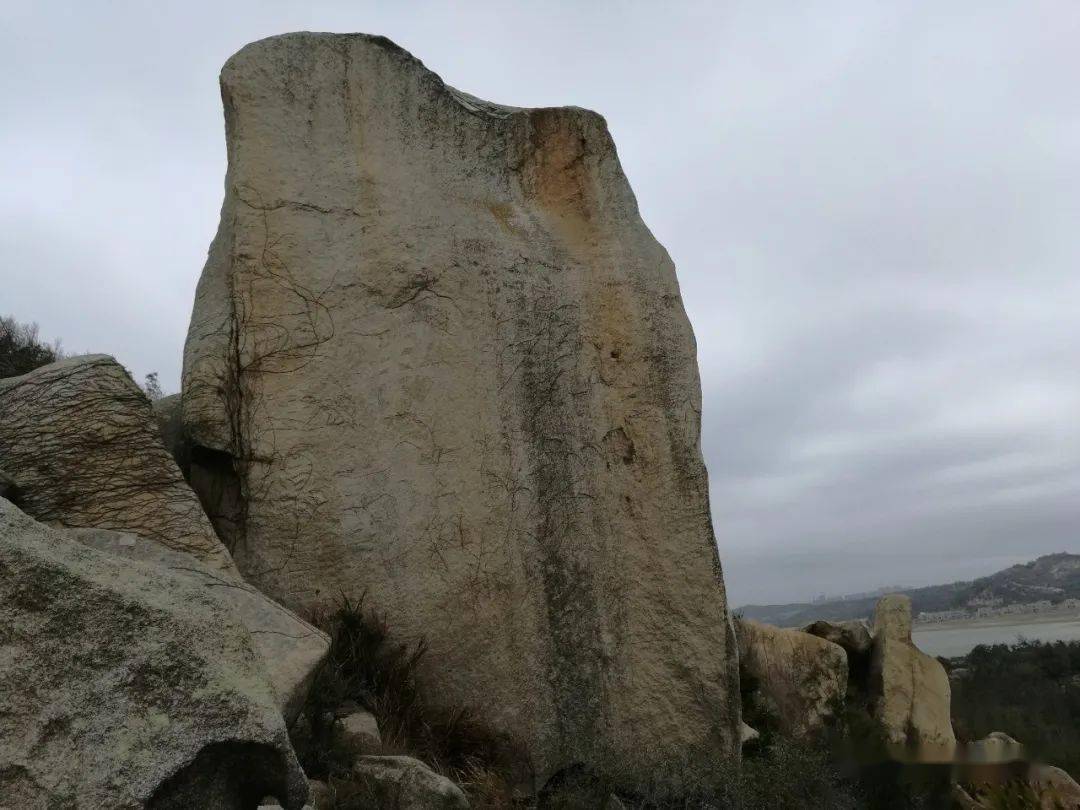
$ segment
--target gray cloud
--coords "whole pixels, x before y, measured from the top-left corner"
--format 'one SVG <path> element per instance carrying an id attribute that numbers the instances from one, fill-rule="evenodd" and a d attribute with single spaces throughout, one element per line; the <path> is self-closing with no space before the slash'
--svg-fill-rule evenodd
<path id="1" fill-rule="evenodd" d="M 755 3 L 615 4 L 290 3 L 249 1 L 230 3 L 9 3 L 0 8 L 0 87 L 7 111 L 0 132 L 0 253 L 5 281 L 0 309 L 37 322 L 72 349 L 112 352 L 138 376 L 155 369 L 174 390 L 193 292 L 220 205 L 225 150 L 215 76 L 223 60 L 247 41 L 286 30 L 361 30 L 389 35 L 456 86 L 492 100 L 521 105 L 579 104 L 605 113 L 647 221 L 673 255 L 698 338 L 704 393 L 703 443 L 711 474 L 713 506 L 730 591 L 735 602 L 786 600 L 892 584 L 921 584 L 973 576 L 1052 550 L 1080 550 L 1079 352 L 1080 99 L 1072 88 L 1079 66 L 1080 7 L 1070 2 L 912 4 L 840 2 L 793 6 Z"/>

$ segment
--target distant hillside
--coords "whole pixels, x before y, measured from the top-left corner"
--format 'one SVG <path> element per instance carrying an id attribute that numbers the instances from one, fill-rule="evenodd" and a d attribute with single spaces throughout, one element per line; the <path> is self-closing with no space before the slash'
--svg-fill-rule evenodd
<path id="1" fill-rule="evenodd" d="M 1013 566 L 989 576 L 971 581 L 912 589 L 898 589 L 911 597 L 914 613 L 962 609 L 972 611 L 983 606 L 1000 606 L 1048 600 L 1055 603 L 1068 598 L 1080 598 L 1080 555 L 1063 553 L 1044 556 L 1025 564 Z M 781 626 L 801 626 L 817 619 L 844 620 L 870 617 L 879 596 L 875 595 L 860 595 L 821 602 L 780 605 L 748 605 L 736 610 L 745 617 Z"/>

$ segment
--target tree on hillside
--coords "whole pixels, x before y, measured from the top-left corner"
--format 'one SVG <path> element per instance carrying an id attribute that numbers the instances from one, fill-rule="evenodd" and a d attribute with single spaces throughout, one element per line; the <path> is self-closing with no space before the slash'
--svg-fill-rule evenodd
<path id="1" fill-rule="evenodd" d="M 0 378 L 16 376 L 26 373 L 63 357 L 60 341 L 50 344 L 43 343 L 39 338 L 37 323 L 22 324 L 10 316 L 0 317 Z"/>
<path id="2" fill-rule="evenodd" d="M 146 374 L 142 389 L 151 402 L 155 402 L 163 398 L 164 394 L 160 384 L 157 371 Z"/>

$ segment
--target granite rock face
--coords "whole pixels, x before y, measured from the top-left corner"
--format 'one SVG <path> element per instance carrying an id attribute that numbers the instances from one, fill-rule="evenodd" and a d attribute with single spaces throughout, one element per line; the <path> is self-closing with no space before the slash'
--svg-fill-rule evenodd
<path id="1" fill-rule="evenodd" d="M 753 682 L 763 709 L 773 717 L 786 734 L 796 737 L 806 737 L 821 731 L 837 714 L 845 700 L 848 684 L 848 663 L 846 653 L 839 645 L 797 630 L 780 628 L 746 619 L 737 619 L 735 626 L 739 644 L 740 668 L 743 678 Z"/>
<path id="2" fill-rule="evenodd" d="M 267 793 L 281 797 L 287 807 L 299 810 L 307 793 L 306 781 L 293 752 L 272 691 L 247 631 L 230 617 L 228 608 L 211 590 L 157 567 L 124 560 L 80 545 L 64 533 L 39 524 L 5 500 L 0 500 L 0 737 L 0 806 L 29 810 L 64 807 L 243 810 Z"/>
<path id="3" fill-rule="evenodd" d="M 176 552 L 155 541 L 127 533 L 96 529 L 68 529 L 67 534 L 86 546 L 128 559 L 150 564 L 165 569 L 175 576 L 188 579 L 194 586 L 212 590 L 249 632 L 255 647 L 261 658 L 283 716 L 289 722 L 298 715 L 319 665 L 329 652 L 329 639 L 326 634 L 277 603 L 238 577 L 228 577 L 183 553 Z"/>
<path id="4" fill-rule="evenodd" d="M 887 743 L 903 751 L 905 755 L 927 760 L 948 761 L 953 755 L 956 743 L 951 723 L 951 690 L 948 676 L 940 662 L 916 648 L 911 637 L 912 618 L 910 598 L 900 593 L 882 597 L 875 609 L 873 643 L 870 672 L 870 688 L 873 715 L 881 728 Z"/>
<path id="5" fill-rule="evenodd" d="M 699 446 L 700 394 L 694 342 L 670 259 L 645 226 L 602 117 L 579 108 L 520 109 L 490 104 L 450 88 L 409 54 L 379 36 L 288 34 L 250 44 L 230 59 L 221 74 L 229 160 L 221 222 L 199 284 L 184 356 L 183 417 L 193 456 L 208 460 L 201 484 L 193 463 L 192 486 L 217 488 L 224 504 L 215 521 L 247 579 L 294 608 L 364 592 L 401 640 L 427 636 L 431 650 L 422 679 L 447 701 L 481 705 L 491 722 L 523 739 L 541 780 L 569 765 L 610 766 L 632 775 L 681 762 L 713 773 L 716 759 L 737 755 L 740 729 L 735 648 L 709 513 L 707 480 Z"/>
<path id="6" fill-rule="evenodd" d="M 0 464 L 20 482 L 20 507 L 39 521 L 69 526 L 130 531 L 192 556 L 217 569 L 234 573 L 236 568 L 161 440 L 150 403 L 125 370 L 112 358 L 101 354 L 68 358 L 39 368 L 24 375 L 0 380 Z"/>
<path id="7" fill-rule="evenodd" d="M 294 715 L 316 665 L 329 649 L 327 636 L 244 582 L 169 452 L 165 449 L 159 428 L 160 416 L 179 405 L 172 397 L 161 400 L 166 406 L 154 409 L 124 369 L 111 357 L 94 355 L 66 359 L 18 377 L 0 380 L 0 456 L 6 468 L 19 475 L 19 507 L 40 521 L 67 527 L 80 542 L 127 558 L 159 565 L 181 575 L 199 579 L 203 588 L 215 588 L 252 634 L 287 718 Z"/>

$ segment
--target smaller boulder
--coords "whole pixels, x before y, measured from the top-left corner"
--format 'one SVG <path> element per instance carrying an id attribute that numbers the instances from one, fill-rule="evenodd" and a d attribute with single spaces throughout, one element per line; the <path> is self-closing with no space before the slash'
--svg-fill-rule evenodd
<path id="1" fill-rule="evenodd" d="M 1001 763 L 1022 760 L 1024 756 L 1024 750 L 1022 745 L 1005 733 L 995 731 L 983 739 L 968 744 L 966 748 L 967 758 L 970 762 L 985 763 Z"/>
<path id="2" fill-rule="evenodd" d="M 870 692 L 873 716 L 880 728 L 886 744 L 896 757 L 925 761 L 951 761 L 955 747 L 955 739 L 950 716 L 951 692 L 948 675 L 939 661 L 919 650 L 911 640 L 911 600 L 906 595 L 895 594 L 884 597 L 878 602 L 875 613 L 873 649 L 870 676 Z"/>
<path id="3" fill-rule="evenodd" d="M 354 763 L 353 772 L 356 779 L 368 792 L 367 800 L 375 807 L 391 807 L 397 810 L 468 810 L 469 803 L 463 791 L 449 779 L 437 774 L 420 761 L 407 756 L 362 756 Z"/>
<path id="4" fill-rule="evenodd" d="M 785 629 L 744 619 L 736 619 L 735 626 L 739 649 L 741 676 L 756 686 L 755 698 L 761 702 L 760 708 L 773 717 L 785 733 L 797 737 L 807 736 L 820 730 L 833 718 L 845 699 L 848 682 L 847 655 L 839 645 L 797 630 Z"/>
<path id="5" fill-rule="evenodd" d="M 337 719 L 334 726 L 334 734 L 344 748 L 355 755 L 363 755 L 378 751 L 383 746 L 377 720 L 371 712 L 359 709 Z"/>
<path id="6" fill-rule="evenodd" d="M 166 547 L 192 555 L 210 567 L 233 576 L 237 574 L 232 558 L 219 540 L 203 508 L 162 443 L 150 402 L 116 359 L 101 354 L 62 359 L 18 377 L 0 379 L 0 457 L 8 474 L 16 477 L 22 489 L 19 508 L 42 523 L 72 527 L 107 528 L 153 538 Z"/>
<path id="7" fill-rule="evenodd" d="M 854 620 L 838 622 L 819 620 L 804 627 L 803 631 L 841 646 L 851 656 L 856 657 L 869 656 L 872 646 L 872 637 L 869 625 L 865 620 Z"/>

